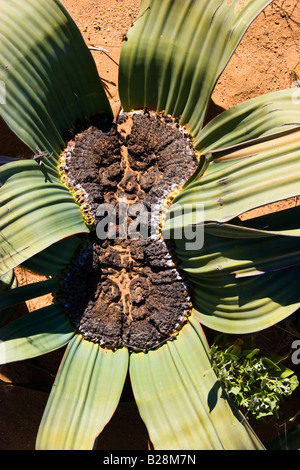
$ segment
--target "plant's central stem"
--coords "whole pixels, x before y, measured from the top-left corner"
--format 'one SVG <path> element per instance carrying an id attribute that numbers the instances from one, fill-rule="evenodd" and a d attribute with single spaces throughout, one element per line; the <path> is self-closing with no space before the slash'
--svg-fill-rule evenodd
<path id="1" fill-rule="evenodd" d="M 122 113 L 117 124 L 112 126 L 100 117 L 91 121 L 90 126 L 76 136 L 69 144 L 65 154 L 64 170 L 69 186 L 83 191 L 93 217 L 95 230 L 91 232 L 89 249 L 82 251 L 64 279 L 61 298 L 72 321 L 86 339 L 97 342 L 106 347 L 118 347 L 125 345 L 135 349 L 148 350 L 173 337 L 189 311 L 190 307 L 189 289 L 181 277 L 174 263 L 169 243 L 162 239 L 160 233 L 160 217 L 171 192 L 178 189 L 194 172 L 198 163 L 190 138 L 172 119 L 152 113 L 139 112 L 129 115 Z"/>

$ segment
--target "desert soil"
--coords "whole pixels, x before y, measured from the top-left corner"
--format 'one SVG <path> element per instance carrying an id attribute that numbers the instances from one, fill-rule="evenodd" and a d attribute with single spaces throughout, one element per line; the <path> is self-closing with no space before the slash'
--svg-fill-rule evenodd
<path id="1" fill-rule="evenodd" d="M 300 3 L 296 0 L 279 0 L 273 2 L 254 21 L 219 79 L 212 97 L 211 116 L 248 99 L 268 92 L 291 87 L 298 71 L 300 77 L 300 64 L 297 68 L 300 57 Z M 35 437 L 52 382 L 61 358 L 62 350 L 35 360 L 4 366 L 0 370 L 0 405 L 1 413 L 0 450 L 29 450 L 34 448 Z M 107 91 L 112 107 L 116 109 L 118 101 L 118 66 L 124 35 L 137 17 L 140 0 L 63 0 L 64 4 L 76 22 L 88 46 L 100 46 L 108 52 L 92 52 L 102 81 Z M 98 449 L 116 450 L 147 449 L 147 433 L 132 402 L 130 391 L 125 391 L 121 403 L 112 419 L 100 437 Z M 30 155 L 28 150 L 9 130 L 4 123 L 0 121 L 0 154 L 9 156 Z M 278 428 L 275 422 L 257 428 L 262 438 L 271 438 L 277 436 Z M 37 280 L 34 274 L 18 268 L 17 273 L 21 284 Z M 44 298 L 31 301 L 21 307 L 25 310 L 35 309 L 49 300 Z"/>

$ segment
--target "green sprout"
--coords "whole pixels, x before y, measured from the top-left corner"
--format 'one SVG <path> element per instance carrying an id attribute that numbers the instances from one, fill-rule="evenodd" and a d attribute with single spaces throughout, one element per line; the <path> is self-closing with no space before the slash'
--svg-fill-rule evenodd
<path id="1" fill-rule="evenodd" d="M 298 387 L 299 382 L 295 373 L 281 362 L 287 357 L 265 357 L 259 348 L 253 348 L 252 341 L 245 343 L 241 339 L 237 339 L 236 341 L 227 347 L 219 346 L 216 341 L 212 346 L 210 352 L 213 363 L 213 367 L 216 371 L 220 380 L 224 385 L 229 395 L 238 407 L 242 409 L 245 413 L 249 412 L 258 420 L 266 417 L 272 415 L 278 416 L 280 405 L 282 398 L 290 396 L 294 390 Z"/>

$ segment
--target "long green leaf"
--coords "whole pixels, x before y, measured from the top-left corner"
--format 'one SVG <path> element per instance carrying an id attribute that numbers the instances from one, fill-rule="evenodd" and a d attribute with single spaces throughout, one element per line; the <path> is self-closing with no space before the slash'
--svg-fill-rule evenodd
<path id="1" fill-rule="evenodd" d="M 300 213 L 300 206 L 295 206 L 287 208 L 287 209 L 269 213 L 242 221 L 237 225 L 230 223 L 219 224 L 214 222 L 205 224 L 205 233 L 221 237 L 236 239 L 250 239 L 272 237 L 277 235 L 291 237 L 299 237 L 300 233 L 299 221 Z"/>
<path id="2" fill-rule="evenodd" d="M 241 144 L 238 149 L 234 147 L 220 151 L 212 152 L 210 158 L 211 160 L 203 176 L 188 185 L 174 200 L 169 212 L 171 213 L 165 226 L 166 231 L 191 223 L 201 223 L 208 221 L 226 222 L 250 210 L 270 203 L 299 195 L 300 160 L 299 141 L 300 132 L 297 128 L 290 131 L 277 134 L 272 140 L 267 135 L 263 141 Z M 200 211 L 197 215 L 198 219 L 194 219 L 193 211 L 200 206 L 204 208 L 204 219 L 199 219 Z M 184 220 L 183 213 L 187 214 Z"/>
<path id="3" fill-rule="evenodd" d="M 0 309 L 5 308 L 16 305 L 19 303 L 35 298 L 51 293 L 55 292 L 60 286 L 58 278 L 54 278 L 47 280 L 24 285 L 0 294 Z"/>
<path id="4" fill-rule="evenodd" d="M 150 351 L 146 354 L 142 353 L 133 353 L 130 362 L 130 376 L 135 397 L 142 418 L 145 422 L 155 449 L 172 450 L 182 450 L 190 449 L 194 450 L 231 449 L 258 449 L 263 447 L 259 441 L 243 419 L 233 409 L 212 368 L 208 353 L 208 346 L 203 332 L 200 325 L 192 316 L 173 342 L 168 342 L 156 351 Z"/>
<path id="5" fill-rule="evenodd" d="M 275 235 L 271 236 L 267 233 L 264 237 L 262 231 L 258 237 L 259 231 L 252 231 L 246 228 L 240 227 L 236 227 L 234 232 L 235 238 L 216 236 L 222 231 L 215 228 L 215 235 L 209 234 L 206 230 L 204 237 L 205 240 L 203 248 L 199 250 L 187 250 L 185 240 L 176 240 L 176 254 L 180 261 L 180 268 L 187 273 L 192 273 L 204 276 L 210 275 L 212 278 L 216 272 L 218 273 L 232 275 L 236 277 L 247 276 L 285 268 L 292 266 L 300 265 L 300 238 Z M 248 233 L 248 238 L 244 233 Z"/>
<path id="6" fill-rule="evenodd" d="M 11 291 L 17 287 L 18 283 L 15 275 L 13 270 L 9 270 L 5 275 L 0 276 L 0 294 L 1 298 L 2 296 L 7 294 L 9 295 Z M 9 319 L 14 312 L 14 308 L 5 307 L 0 303 L 0 328 Z"/>
<path id="7" fill-rule="evenodd" d="M 80 246 L 85 246 L 85 241 L 80 239 L 79 236 L 73 235 L 57 242 L 40 252 L 30 258 L 23 263 L 23 266 L 33 271 L 44 275 L 55 276 L 60 274 L 70 263 L 73 257 Z"/>
<path id="8" fill-rule="evenodd" d="M 3 273 L 23 262 L 30 257 L 58 241 L 76 233 L 88 233 L 88 229 L 78 206 L 68 189 L 61 183 L 57 176 L 53 176 L 44 165 L 40 165 L 33 161 L 21 161 L 5 165 L 0 170 L 0 181 L 3 185 L 0 189 L 1 208 L 0 227 L 1 235 L 0 254 L 0 271 Z"/>
<path id="9" fill-rule="evenodd" d="M 67 344 L 74 334 L 74 329 L 70 322 L 61 309 L 60 305 L 51 305 L 32 312 L 6 325 L 0 329 L 0 363 L 3 364 L 23 360 L 42 355 L 59 348 Z"/>
<path id="10" fill-rule="evenodd" d="M 217 271 L 211 273 L 211 278 L 192 274 L 188 276 L 192 287 L 193 304 L 198 320 L 203 324 L 217 331 L 235 334 L 245 334 L 262 330 L 272 326 L 295 312 L 300 306 L 300 295 L 298 287 L 300 268 L 299 266 L 283 270 L 271 272 L 254 276 L 237 278 L 225 276 Z"/>
<path id="11" fill-rule="evenodd" d="M 271 2 L 267 0 L 228 1 L 216 0 L 187 0 L 183 2 L 179 0 L 146 0 L 141 3 L 139 15 L 128 34 L 122 50 L 119 74 L 119 87 L 121 100 L 125 110 L 143 108 L 147 106 L 174 116 L 181 116 L 181 124 L 187 126 L 191 134 L 196 138 L 201 129 L 210 96 L 217 80 L 252 20 Z"/>
<path id="12" fill-rule="evenodd" d="M 96 112 L 106 112 L 111 114 L 110 105 L 105 94 L 92 57 L 76 25 L 59 0 L 2 0 L 0 22 L 0 78 L 5 88 L 5 104 L 1 99 L 0 114 L 18 137 L 26 143 L 35 153 L 39 150 L 59 154 L 64 145 L 64 135 L 76 120 L 85 118 Z"/>
<path id="13" fill-rule="evenodd" d="M 287 89 L 278 91 L 253 98 L 235 106 L 225 111 L 208 123 L 200 132 L 194 144 L 197 149 L 203 154 L 213 150 L 220 149 L 271 134 L 274 134 L 300 125 L 300 109 L 298 100 L 299 94 L 297 89 Z"/>
<path id="14" fill-rule="evenodd" d="M 124 348 L 114 351 L 101 349 L 97 344 L 83 340 L 81 336 L 76 335 L 70 343 L 65 354 L 49 398 L 39 430 L 36 446 L 39 450 L 88 450 L 92 449 L 97 436 L 110 419 L 116 408 L 120 398 L 128 368 L 128 351 Z"/>
<path id="15" fill-rule="evenodd" d="M 245 222 L 245 227 L 228 224 L 209 223 L 204 225 L 204 243 L 202 248 L 197 250 L 186 250 L 186 240 L 175 239 L 176 252 L 180 267 L 184 272 L 192 287 L 193 304 L 198 313 L 199 321 L 215 330 L 233 333 L 247 333 L 260 330 L 276 323 L 294 312 L 300 305 L 300 295 L 297 287 L 300 260 L 299 253 L 300 246 L 299 231 L 299 206 L 291 209 L 256 218 Z"/>

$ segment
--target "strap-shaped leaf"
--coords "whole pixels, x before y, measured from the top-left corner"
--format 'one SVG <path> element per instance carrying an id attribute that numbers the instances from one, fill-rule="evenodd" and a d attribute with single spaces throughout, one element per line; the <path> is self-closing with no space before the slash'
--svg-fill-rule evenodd
<path id="1" fill-rule="evenodd" d="M 36 357 L 42 355 L 59 348 L 67 344 L 74 334 L 74 329 L 69 320 L 63 312 L 59 305 L 54 304 L 38 310 L 36 310 L 8 324 L 0 329 L 0 363 L 3 364 Z"/>
<path id="2" fill-rule="evenodd" d="M 231 407 L 228 398 L 216 376 L 209 358 L 208 347 L 202 328 L 192 316 L 188 324 L 184 326 L 175 340 L 167 343 L 155 351 L 150 351 L 146 354 L 142 353 L 132 354 L 130 361 L 130 376 L 136 401 L 142 418 L 145 422 L 155 449 L 181 450 L 188 449 L 196 450 L 227 449 L 258 449 L 263 447 L 247 424 Z"/>
<path id="3" fill-rule="evenodd" d="M 108 101 L 100 81 L 94 61 L 76 25 L 59 0 L 2 0 L 1 5 L 0 28 L 0 79 L 5 88 L 5 100 L 1 100 L 0 114 L 18 137 L 23 140 L 36 154 L 37 150 L 59 153 L 64 145 L 63 138 L 65 133 L 75 121 L 96 112 L 111 112 Z"/>
<path id="4" fill-rule="evenodd" d="M 51 293 L 55 292 L 60 287 L 59 278 L 53 278 L 47 280 L 29 284 L 21 286 L 3 293 L 0 293 L 0 309 L 5 308 L 16 305 L 19 303 Z"/>
<path id="5" fill-rule="evenodd" d="M 210 162 L 204 174 L 186 187 L 174 200 L 170 210 L 172 216 L 168 217 L 165 230 L 191 223 L 203 223 L 203 221 L 211 221 L 226 222 L 250 210 L 270 203 L 299 195 L 300 160 L 299 141 L 300 132 L 298 128 L 277 134 L 271 139 L 268 135 L 264 138 L 245 143 L 221 151 L 211 152 L 210 157 Z M 195 211 L 197 207 L 204 207 L 204 219 L 200 220 L 198 215 L 202 216 L 201 211 L 196 214 L 198 219 L 195 219 Z M 182 218 L 185 212 L 187 217 Z"/>
<path id="6" fill-rule="evenodd" d="M 128 350 L 124 348 L 115 351 L 101 349 L 99 345 L 85 340 L 77 334 L 71 341 L 67 349 L 50 395 L 40 426 L 36 445 L 38 450 L 88 450 L 92 449 L 97 436 L 110 419 L 116 408 L 120 398 L 128 368 Z"/>
<path id="7" fill-rule="evenodd" d="M 299 237 L 300 233 L 299 221 L 300 213 L 300 206 L 294 206 L 286 209 L 268 213 L 262 216 L 254 217 L 239 223 L 240 225 L 235 225 L 232 223 L 219 224 L 214 222 L 205 224 L 205 233 L 206 233 L 220 237 L 235 239 L 249 239 L 271 237 L 278 235 L 283 235 L 289 237 Z"/>
<path id="8" fill-rule="evenodd" d="M 0 168 L 0 181 L 3 185 L 0 189 L 1 208 L 0 227 L 1 234 L 0 255 L 0 271 L 3 273 L 20 264 L 30 257 L 46 248 L 59 240 L 77 233 L 89 231 L 84 222 L 80 209 L 68 189 L 62 184 L 58 178 L 49 172 L 47 167 L 30 160 L 11 163 Z"/>
<path id="9" fill-rule="evenodd" d="M 1 276 L 0 277 L 0 296 L 5 295 L 10 293 L 12 289 L 15 289 L 18 285 L 14 270 L 10 270 L 5 274 Z M 14 308 L 8 308 L 1 304 L 1 300 L 0 302 L 0 328 L 9 319 L 14 312 Z"/>
<path id="10" fill-rule="evenodd" d="M 289 133 L 289 130 L 300 126 L 299 93 L 298 89 L 287 89 L 278 91 L 250 99 L 230 109 L 225 111 L 208 123 L 199 133 L 194 143 L 195 148 L 202 154 L 200 158 L 198 169 L 190 179 L 185 183 L 184 187 L 186 188 L 204 174 L 205 171 L 211 171 L 204 154 L 221 149 L 225 150 L 244 142 L 252 143 L 267 136 L 270 139 L 275 138 L 277 134 Z"/>
<path id="11" fill-rule="evenodd" d="M 198 320 L 203 324 L 217 331 L 235 334 L 244 334 L 262 330 L 277 323 L 296 311 L 300 305 L 300 295 L 298 287 L 300 271 L 299 266 L 293 268 L 242 278 L 229 277 L 215 272 L 210 279 L 194 275 L 189 275 L 193 291 L 193 303 Z"/>
<path id="12" fill-rule="evenodd" d="M 289 128 L 295 127 L 300 125 L 299 93 L 298 89 L 292 89 L 282 90 L 257 97 L 246 101 L 225 111 L 208 123 L 200 132 L 194 144 L 197 149 L 203 154 L 213 150 L 224 148 L 271 134 L 275 134 Z"/>
<path id="13" fill-rule="evenodd" d="M 270 233 L 241 227 L 229 227 L 229 232 L 234 233 L 234 237 L 230 238 L 227 232 L 227 237 L 219 236 L 227 229 L 223 226 L 221 230 L 216 224 L 213 235 L 205 230 L 204 238 L 205 242 L 202 248 L 198 250 L 187 250 L 185 240 L 176 240 L 176 254 L 180 261 L 180 268 L 189 273 L 212 277 L 217 273 L 232 275 L 239 277 L 252 275 L 285 268 L 296 265 L 300 265 L 300 240 L 299 235 L 296 237 L 271 234 Z"/>
<path id="14" fill-rule="evenodd" d="M 247 333 L 260 330 L 276 323 L 294 312 L 300 305 L 300 294 L 297 285 L 300 267 L 299 206 L 285 211 L 273 213 L 244 222 L 245 227 L 228 224 L 209 223 L 204 225 L 204 244 L 200 250 L 186 250 L 186 240 L 175 239 L 177 255 L 180 267 L 185 273 L 192 287 L 193 304 L 202 323 L 216 330 L 232 333 Z"/>
<path id="15" fill-rule="evenodd" d="M 119 88 L 121 100 L 125 110 L 137 109 L 147 107 L 176 116 L 181 116 L 181 124 L 187 126 L 191 134 L 196 138 L 202 126 L 208 102 L 216 82 L 252 20 L 271 2 L 267 0 L 238 1 L 204 0 L 143 0 L 138 18 L 129 32 L 122 50 L 119 74 Z"/>
<path id="16" fill-rule="evenodd" d="M 68 237 L 55 243 L 27 260 L 22 265 L 33 271 L 44 275 L 55 276 L 60 274 L 69 265 L 71 260 L 81 245 L 83 247 L 83 242 L 78 236 L 74 235 L 75 236 Z"/>

